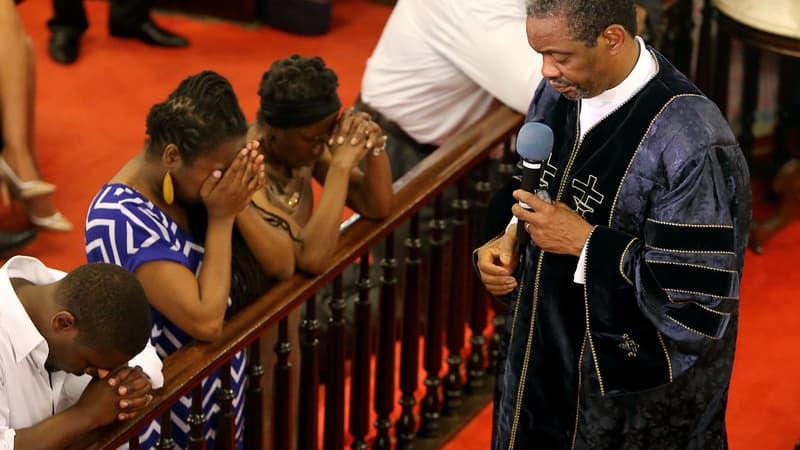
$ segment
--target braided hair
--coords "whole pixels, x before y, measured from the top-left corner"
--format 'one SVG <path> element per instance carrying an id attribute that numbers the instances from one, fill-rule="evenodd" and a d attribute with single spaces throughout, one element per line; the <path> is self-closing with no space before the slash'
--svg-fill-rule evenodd
<path id="1" fill-rule="evenodd" d="M 183 160 L 188 166 L 199 156 L 231 140 L 246 136 L 247 124 L 234 91 L 228 80 L 217 73 L 207 70 L 184 79 L 165 101 L 154 105 L 147 116 L 147 134 L 146 153 L 158 157 L 168 144 L 175 144 Z M 226 313 L 227 317 L 268 289 L 272 281 L 266 276 L 238 230 L 234 228 L 232 239 L 232 275 L 231 286 L 233 306 Z M 192 234 L 199 240 L 204 241 L 207 229 L 207 211 L 203 203 L 195 205 L 185 205 Z"/>
<path id="2" fill-rule="evenodd" d="M 232 87 L 228 80 L 215 72 L 207 70 L 184 79 L 165 101 L 154 105 L 147 116 L 146 129 L 148 137 L 146 148 L 149 155 L 159 155 L 168 144 L 175 144 L 183 160 L 188 164 L 205 151 L 215 148 L 233 138 L 244 136 L 247 130 L 247 123 Z"/>

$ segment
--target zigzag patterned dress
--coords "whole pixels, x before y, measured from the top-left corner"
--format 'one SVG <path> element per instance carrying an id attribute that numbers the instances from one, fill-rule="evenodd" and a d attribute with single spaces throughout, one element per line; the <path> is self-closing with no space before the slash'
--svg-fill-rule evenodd
<path id="1" fill-rule="evenodd" d="M 116 264 L 132 272 L 144 263 L 152 261 L 172 261 L 182 264 L 195 274 L 199 273 L 204 251 L 203 243 L 196 241 L 190 233 L 182 228 L 150 201 L 132 188 L 121 184 L 108 184 L 103 187 L 92 202 L 87 215 L 85 236 L 86 254 L 89 262 L 104 262 Z M 162 359 L 193 340 L 157 310 L 152 308 L 153 326 L 151 334 L 151 341 Z M 203 408 L 206 420 L 205 435 L 208 449 L 213 449 L 216 425 L 216 417 L 220 407 L 215 398 L 220 385 L 219 373 L 215 372 L 203 381 Z M 243 423 L 242 419 L 246 364 L 244 352 L 240 352 L 232 360 L 232 388 L 234 392 L 234 411 L 236 415 L 237 442 L 242 446 Z M 189 435 L 189 426 L 187 422 L 191 406 L 191 397 L 185 396 L 172 408 L 172 437 L 179 448 L 186 449 Z M 160 434 L 160 424 L 154 421 L 140 433 L 140 448 L 146 449 L 155 448 Z"/>

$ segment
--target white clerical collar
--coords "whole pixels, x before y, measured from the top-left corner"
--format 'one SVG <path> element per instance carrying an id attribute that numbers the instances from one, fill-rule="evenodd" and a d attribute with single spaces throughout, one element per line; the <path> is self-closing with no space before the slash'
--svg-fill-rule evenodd
<path id="1" fill-rule="evenodd" d="M 609 89 L 594 97 L 590 98 L 582 99 L 582 107 L 590 106 L 591 107 L 600 108 L 607 104 L 619 105 L 625 102 L 632 97 L 657 74 L 658 66 L 653 54 L 648 51 L 643 40 L 638 35 L 634 38 L 639 45 L 640 50 L 638 59 L 633 69 L 627 77 L 619 84 L 613 88 Z"/>
<path id="2" fill-rule="evenodd" d="M 581 99 L 580 120 L 581 140 L 590 129 L 630 99 L 644 87 L 658 73 L 658 65 L 654 55 L 647 49 L 643 40 L 639 36 L 635 37 L 640 50 L 638 59 L 633 69 L 625 79 L 616 86 L 592 98 Z"/>

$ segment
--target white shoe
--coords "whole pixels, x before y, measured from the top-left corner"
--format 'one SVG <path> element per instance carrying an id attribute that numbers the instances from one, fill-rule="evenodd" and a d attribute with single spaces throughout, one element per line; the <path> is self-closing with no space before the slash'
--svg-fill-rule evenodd
<path id="1" fill-rule="evenodd" d="M 51 193 L 56 190 L 56 186 L 50 183 L 40 180 L 21 181 L 13 170 L 6 162 L 2 156 L 0 156 L 0 175 L 10 187 L 14 194 L 23 199 Z"/>
<path id="2" fill-rule="evenodd" d="M 32 224 L 46 230 L 62 232 L 68 232 L 74 229 L 73 225 L 64 215 L 57 211 L 49 217 L 40 217 L 30 216 L 29 218 Z"/>

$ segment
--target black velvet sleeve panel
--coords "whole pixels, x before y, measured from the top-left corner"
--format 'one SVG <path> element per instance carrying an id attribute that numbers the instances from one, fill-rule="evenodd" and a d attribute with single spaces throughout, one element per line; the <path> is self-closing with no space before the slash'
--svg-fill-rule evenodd
<path id="1" fill-rule="evenodd" d="M 645 250 L 640 254 L 634 278 L 637 289 L 637 299 L 644 313 L 671 340 L 701 350 L 704 340 L 721 338 L 729 321 L 729 315 L 737 313 L 739 274 L 736 235 L 737 195 L 750 195 L 731 188 L 729 181 L 734 174 L 725 173 L 724 165 L 720 159 L 733 152 L 738 152 L 738 147 L 712 147 L 687 156 L 682 166 L 678 166 L 666 183 L 671 189 L 661 194 L 659 206 L 651 210 L 644 229 Z"/>
<path id="2" fill-rule="evenodd" d="M 707 252 L 734 253 L 734 244 L 733 227 L 729 225 L 704 225 L 663 222 L 648 218 L 645 227 L 645 233 L 650 236 L 649 246 L 653 248 L 679 252 Z"/>

